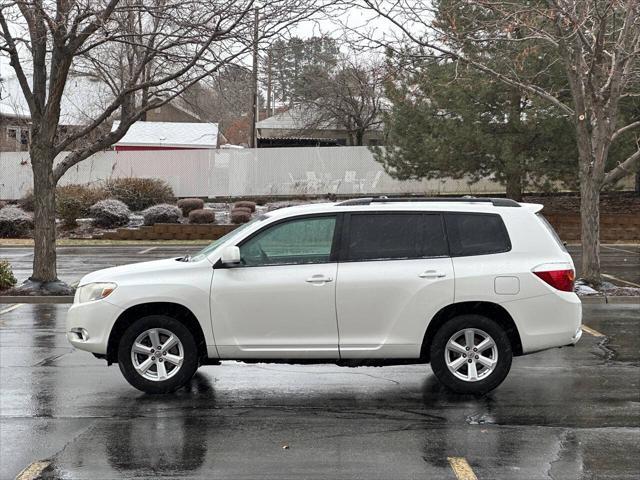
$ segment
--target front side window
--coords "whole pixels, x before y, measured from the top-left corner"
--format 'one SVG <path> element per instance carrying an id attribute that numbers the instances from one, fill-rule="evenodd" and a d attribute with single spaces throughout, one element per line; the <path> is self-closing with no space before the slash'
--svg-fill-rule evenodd
<path id="1" fill-rule="evenodd" d="M 510 239 L 501 217 L 495 214 L 472 214 L 457 213 L 453 214 L 445 214 L 446 227 L 452 256 L 460 256 L 481 255 L 508 252 L 511 248 Z"/>
<path id="2" fill-rule="evenodd" d="M 347 260 L 354 261 L 418 258 L 444 256 L 448 254 L 446 241 L 443 231 L 441 218 L 439 214 L 405 213 L 384 213 L 382 214 L 352 214 L 350 218 Z"/>
<path id="3" fill-rule="evenodd" d="M 336 216 L 321 216 L 289 220 L 269 227 L 252 237 L 240 246 L 241 261 L 244 266 L 256 266 L 294 264 L 327 263 L 330 259 L 336 220 Z"/>

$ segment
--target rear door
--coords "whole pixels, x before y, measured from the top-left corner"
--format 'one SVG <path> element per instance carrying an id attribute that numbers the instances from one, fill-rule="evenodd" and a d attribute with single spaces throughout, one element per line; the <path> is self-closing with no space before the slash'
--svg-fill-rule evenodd
<path id="1" fill-rule="evenodd" d="M 343 238 L 340 254 L 336 300 L 341 358 L 415 358 L 419 356 L 421 344 L 429 321 L 436 312 L 453 301 L 454 291 L 454 274 L 445 236 L 442 218 L 439 213 L 406 212 L 356 212 L 345 215 Z"/>

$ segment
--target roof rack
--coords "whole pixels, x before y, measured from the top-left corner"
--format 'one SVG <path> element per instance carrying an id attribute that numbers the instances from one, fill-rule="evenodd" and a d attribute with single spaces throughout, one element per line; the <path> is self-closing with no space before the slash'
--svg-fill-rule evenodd
<path id="1" fill-rule="evenodd" d="M 337 203 L 336 206 L 346 206 L 369 205 L 372 203 L 385 203 L 408 202 L 441 202 L 480 203 L 490 203 L 494 206 L 501 207 L 521 207 L 519 203 L 511 199 L 505 198 L 473 197 L 420 197 L 416 196 L 408 197 L 390 197 L 383 196 L 379 197 L 369 197 L 350 199 Z"/>

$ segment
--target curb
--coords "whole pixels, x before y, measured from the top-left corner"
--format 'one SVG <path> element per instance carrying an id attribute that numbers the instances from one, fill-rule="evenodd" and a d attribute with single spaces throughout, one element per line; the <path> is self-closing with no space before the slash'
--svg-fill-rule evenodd
<path id="1" fill-rule="evenodd" d="M 581 302 L 584 304 L 640 304 L 640 297 L 636 296 L 586 296 L 584 297 L 580 297 Z"/>
<path id="2" fill-rule="evenodd" d="M 74 296 L 0 296 L 0 304 L 72 304 L 74 300 Z"/>

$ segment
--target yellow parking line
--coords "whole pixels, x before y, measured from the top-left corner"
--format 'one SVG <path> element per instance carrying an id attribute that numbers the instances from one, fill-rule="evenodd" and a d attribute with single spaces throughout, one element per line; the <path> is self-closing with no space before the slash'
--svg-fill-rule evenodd
<path id="1" fill-rule="evenodd" d="M 458 480 L 477 480 L 476 476 L 468 463 L 465 458 L 461 457 L 448 457 L 447 459 Z"/>
<path id="2" fill-rule="evenodd" d="M 16 309 L 20 307 L 25 304 L 16 304 L 2 310 L 0 310 L 0 315 L 7 313 Z"/>
<path id="3" fill-rule="evenodd" d="M 605 335 L 600 332 L 589 327 L 584 325 L 581 326 L 581 327 L 583 331 L 592 335 L 596 337 L 604 337 Z"/>
<path id="4" fill-rule="evenodd" d="M 21 471 L 15 478 L 15 480 L 33 480 L 38 478 L 46 468 L 50 465 L 51 461 L 36 461 L 31 464 Z"/>

